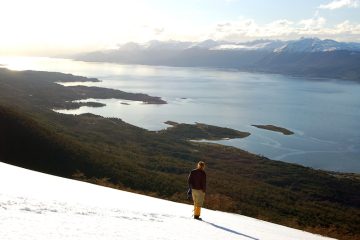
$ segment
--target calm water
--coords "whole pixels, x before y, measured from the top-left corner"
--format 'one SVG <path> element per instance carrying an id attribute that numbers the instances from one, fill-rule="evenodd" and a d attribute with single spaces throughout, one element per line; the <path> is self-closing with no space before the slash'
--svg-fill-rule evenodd
<path id="1" fill-rule="evenodd" d="M 167 101 L 168 105 L 152 105 L 115 99 L 105 100 L 98 99 L 92 100 L 107 103 L 106 107 L 98 108 L 85 107 L 75 110 L 61 112 L 71 114 L 78 114 L 88 112 L 108 117 L 118 117 L 131 124 L 152 130 L 156 130 L 168 127 L 163 122 L 169 120 L 187 123 L 201 122 L 251 132 L 251 136 L 244 139 L 224 140 L 219 143 L 234 146 L 275 159 L 321 169 L 348 172 L 360 172 L 360 84 L 345 81 L 298 78 L 280 75 L 249 73 L 199 68 L 183 68 L 77 62 L 64 59 L 36 58 L 0 58 L 0 63 L 17 70 L 25 69 L 55 71 L 99 78 L 103 82 L 82 84 L 119 89 L 130 92 L 139 92 L 161 97 Z M 272 124 L 287 128 L 295 132 L 295 135 L 287 136 L 274 132 L 254 128 L 250 124 Z M 125 102 L 130 105 L 120 104 Z"/>

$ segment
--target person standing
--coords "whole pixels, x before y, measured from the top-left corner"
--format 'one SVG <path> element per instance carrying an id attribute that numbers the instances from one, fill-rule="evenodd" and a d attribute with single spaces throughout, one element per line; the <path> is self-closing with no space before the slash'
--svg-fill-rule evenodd
<path id="1" fill-rule="evenodd" d="M 204 170 L 205 166 L 205 162 L 201 161 L 197 163 L 197 168 L 191 171 L 188 178 L 188 183 L 192 193 L 192 197 L 194 202 L 194 219 L 201 220 L 200 215 L 202 206 L 204 201 L 206 189 L 206 174 Z"/>

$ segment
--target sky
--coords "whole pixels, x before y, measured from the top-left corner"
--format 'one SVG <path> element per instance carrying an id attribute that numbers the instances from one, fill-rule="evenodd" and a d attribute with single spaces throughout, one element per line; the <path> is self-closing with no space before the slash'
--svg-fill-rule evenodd
<path id="1" fill-rule="evenodd" d="M 322 39 L 327 38 L 343 41 L 360 42 L 360 0 L 187 0 L 40 0 L 0 0 L 0 55 L 40 55 L 63 54 L 114 48 L 120 44 L 127 42 L 138 42 L 142 43 L 151 40 L 202 41 L 208 39 L 242 42 L 258 39 L 297 39 L 301 37 L 318 37 Z"/>

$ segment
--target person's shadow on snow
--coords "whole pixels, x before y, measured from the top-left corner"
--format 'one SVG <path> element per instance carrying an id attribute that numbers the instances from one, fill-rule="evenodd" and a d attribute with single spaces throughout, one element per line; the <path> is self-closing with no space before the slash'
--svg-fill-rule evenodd
<path id="1" fill-rule="evenodd" d="M 213 223 L 205 221 L 202 221 L 210 225 L 215 227 L 229 232 L 235 234 L 249 238 L 253 240 L 261 240 L 257 238 L 255 238 L 254 237 L 241 233 L 236 231 L 225 227 L 223 227 Z"/>

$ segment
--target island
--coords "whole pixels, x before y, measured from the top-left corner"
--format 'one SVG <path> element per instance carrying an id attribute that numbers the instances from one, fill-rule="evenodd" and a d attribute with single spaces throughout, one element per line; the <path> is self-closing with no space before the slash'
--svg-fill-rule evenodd
<path id="1" fill-rule="evenodd" d="M 291 135 L 295 133 L 285 128 L 280 127 L 272 125 L 251 125 L 258 128 L 267 130 L 272 131 L 283 133 L 285 135 Z"/>
<path id="2" fill-rule="evenodd" d="M 227 128 L 209 125 L 202 123 L 189 124 L 173 122 L 174 121 L 168 121 L 164 123 L 172 126 L 164 130 L 158 131 L 159 134 L 165 135 L 168 137 L 174 137 L 179 139 L 188 140 L 219 140 L 239 138 L 243 138 L 248 137 L 250 133 Z"/>
<path id="3" fill-rule="evenodd" d="M 84 106 L 89 107 L 91 107 L 95 108 L 102 107 L 106 106 L 106 104 L 98 102 L 66 102 L 63 107 L 63 109 L 69 110 L 73 109 L 77 109 Z M 66 104 L 67 103 L 69 104 Z"/>

